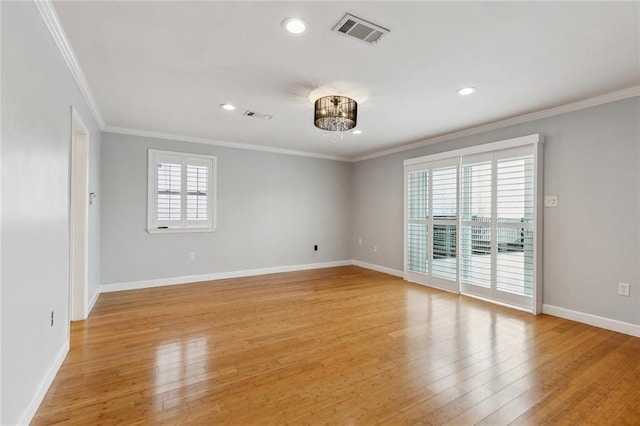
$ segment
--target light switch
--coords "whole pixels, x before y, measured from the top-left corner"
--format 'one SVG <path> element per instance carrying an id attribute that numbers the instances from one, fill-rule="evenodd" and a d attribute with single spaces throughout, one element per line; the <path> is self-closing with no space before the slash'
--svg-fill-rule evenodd
<path id="1" fill-rule="evenodd" d="M 545 207 L 558 207 L 558 199 L 557 195 L 552 195 L 554 196 L 545 196 L 544 199 L 544 203 Z"/>

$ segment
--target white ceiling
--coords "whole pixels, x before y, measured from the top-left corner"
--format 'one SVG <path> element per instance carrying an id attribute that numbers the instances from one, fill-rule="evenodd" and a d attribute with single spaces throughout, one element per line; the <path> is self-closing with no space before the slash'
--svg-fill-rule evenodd
<path id="1" fill-rule="evenodd" d="M 269 2 L 54 2 L 55 8 L 108 129 L 122 128 L 353 158 L 448 133 L 640 85 L 640 2 L 514 2 Z M 349 95 L 359 102 L 358 127 L 364 132 L 360 135 L 347 134 L 335 143 L 313 126 L 313 96 L 320 93 Z M 391 29 L 379 44 L 371 46 L 330 31 L 346 12 Z M 294 37 L 280 28 L 284 17 L 303 17 L 308 23 L 308 32 Z M 273 115 L 273 120 L 262 120 L 241 115 L 247 109 Z M 466 98 L 456 94 L 457 88 L 475 85 L 479 92 Z M 236 112 L 226 112 L 218 106 L 225 101 L 239 106 Z"/>

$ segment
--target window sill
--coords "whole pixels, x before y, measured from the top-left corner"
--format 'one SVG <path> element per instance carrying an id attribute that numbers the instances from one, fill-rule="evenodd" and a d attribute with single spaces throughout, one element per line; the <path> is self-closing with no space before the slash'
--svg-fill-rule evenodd
<path id="1" fill-rule="evenodd" d="M 205 228 L 192 227 L 188 228 L 147 228 L 147 232 L 151 234 L 179 233 L 194 233 L 211 232 L 215 232 L 216 228 Z"/>

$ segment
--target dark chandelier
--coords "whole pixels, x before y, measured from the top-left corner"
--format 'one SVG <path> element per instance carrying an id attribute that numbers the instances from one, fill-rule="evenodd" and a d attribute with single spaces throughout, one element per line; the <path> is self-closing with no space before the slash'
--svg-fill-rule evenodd
<path id="1" fill-rule="evenodd" d="M 357 104 L 355 100 L 344 96 L 332 95 L 319 98 L 315 102 L 314 125 L 320 129 L 327 131 L 335 131 L 340 132 L 347 131 L 354 128 L 357 123 Z"/>

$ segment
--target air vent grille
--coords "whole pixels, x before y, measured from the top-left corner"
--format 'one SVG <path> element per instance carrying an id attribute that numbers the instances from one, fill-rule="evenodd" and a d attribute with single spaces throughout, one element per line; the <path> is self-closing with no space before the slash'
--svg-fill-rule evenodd
<path id="1" fill-rule="evenodd" d="M 271 119 L 273 117 L 270 115 L 261 113 L 249 110 L 247 110 L 242 114 L 249 117 L 258 118 L 264 119 L 267 120 Z"/>
<path id="2" fill-rule="evenodd" d="M 334 27 L 332 31 L 354 38 L 369 44 L 376 44 L 384 35 L 390 32 L 385 28 L 362 19 L 350 14 L 346 14 Z"/>

